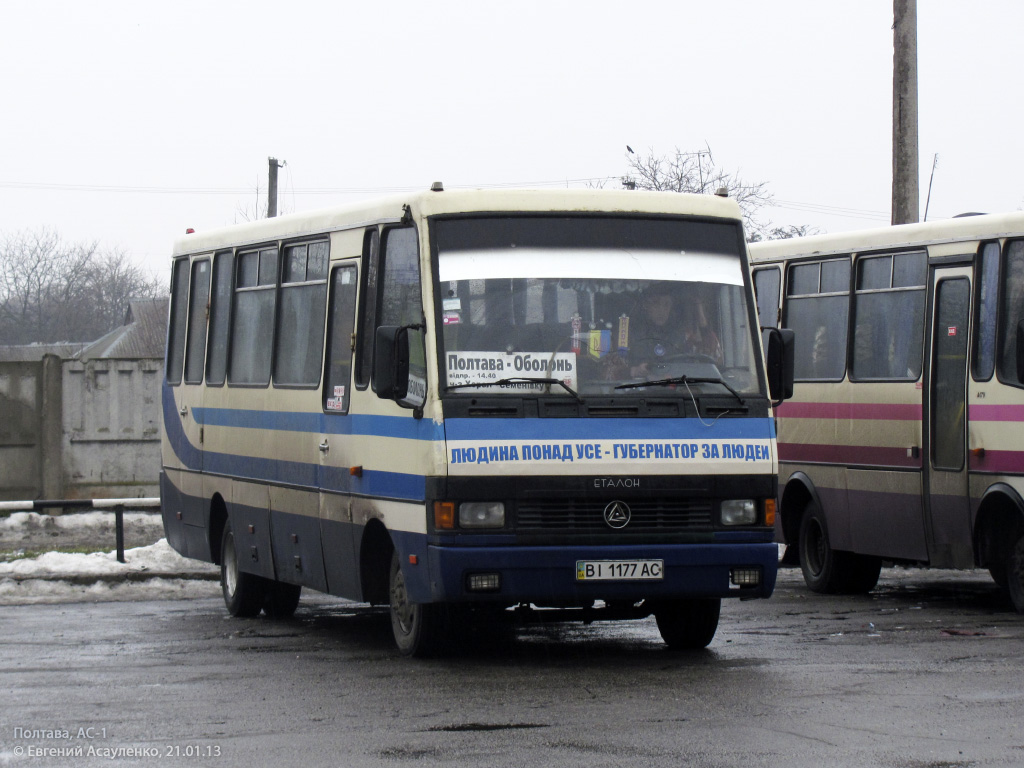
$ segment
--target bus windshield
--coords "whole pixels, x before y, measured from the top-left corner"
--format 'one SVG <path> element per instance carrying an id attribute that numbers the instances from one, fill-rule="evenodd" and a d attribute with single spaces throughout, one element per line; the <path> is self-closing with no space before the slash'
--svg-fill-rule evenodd
<path id="1" fill-rule="evenodd" d="M 443 219 L 434 224 L 438 256 L 438 291 L 442 321 L 442 387 L 453 393 L 588 395 L 632 397 L 669 396 L 691 392 L 757 394 L 761 387 L 755 362 L 755 340 L 745 297 L 740 234 L 735 224 L 667 218 L 589 217 L 526 217 Z"/>

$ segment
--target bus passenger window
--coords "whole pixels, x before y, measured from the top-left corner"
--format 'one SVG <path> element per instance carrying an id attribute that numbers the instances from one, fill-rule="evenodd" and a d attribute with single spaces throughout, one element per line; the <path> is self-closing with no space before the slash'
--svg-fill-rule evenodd
<path id="1" fill-rule="evenodd" d="M 995 364 L 996 314 L 998 292 L 998 277 L 999 247 L 998 243 L 989 243 L 983 246 L 979 259 L 976 277 L 976 308 L 972 374 L 976 381 L 988 381 L 992 377 Z"/>
<path id="2" fill-rule="evenodd" d="M 348 409 L 351 382 L 352 340 L 355 323 L 356 293 L 356 270 L 354 266 L 344 266 L 334 270 L 331 277 L 330 310 L 328 320 L 328 345 L 324 376 L 323 409 L 331 413 L 346 413 Z"/>
<path id="3" fill-rule="evenodd" d="M 269 384 L 271 371 L 271 357 L 276 297 L 276 268 L 278 251 L 274 248 L 240 253 L 235 293 L 230 359 L 229 380 L 231 384 Z"/>
<path id="4" fill-rule="evenodd" d="M 327 288 L 328 243 L 323 241 L 285 247 L 274 364 L 274 386 L 314 386 L 319 383 L 324 338 L 323 334 Z"/>
<path id="5" fill-rule="evenodd" d="M 780 270 L 776 268 L 756 270 L 753 274 L 753 282 L 755 291 L 759 322 L 762 327 L 777 327 L 779 320 L 779 306 Z"/>
<path id="6" fill-rule="evenodd" d="M 1000 329 L 1001 348 L 999 362 L 999 379 L 1017 385 L 1024 384 L 1017 376 L 1016 339 L 1018 326 L 1024 318 L 1024 241 L 1018 240 L 1009 243 L 1006 250 L 1004 267 L 1005 285 L 1003 296 Z"/>
<path id="7" fill-rule="evenodd" d="M 172 385 L 181 383 L 187 324 L 187 300 L 189 284 L 189 261 L 187 257 L 174 262 L 171 292 L 171 310 L 169 338 L 165 367 L 167 382 Z"/>
<path id="8" fill-rule="evenodd" d="M 829 261 L 795 265 L 789 271 L 785 326 L 795 332 L 795 380 L 840 380 L 845 376 L 849 301 L 849 283 L 850 263 L 846 258 Z"/>
<path id="9" fill-rule="evenodd" d="M 202 259 L 194 262 L 192 266 L 192 280 L 189 301 L 188 341 L 186 350 L 185 371 L 185 382 L 189 384 L 201 383 L 203 379 L 207 339 L 207 310 L 211 277 L 209 259 Z"/>
<path id="10" fill-rule="evenodd" d="M 216 254 L 213 269 L 213 287 L 210 302 L 209 340 L 207 352 L 206 383 L 213 386 L 224 385 L 227 365 L 227 354 L 229 338 L 234 255 L 230 250 Z"/>
<path id="11" fill-rule="evenodd" d="M 892 254 L 859 259 L 857 266 L 857 286 L 855 296 L 855 319 L 851 379 L 916 380 L 921 373 L 924 330 L 925 284 L 927 264 L 925 251 L 910 253 Z"/>

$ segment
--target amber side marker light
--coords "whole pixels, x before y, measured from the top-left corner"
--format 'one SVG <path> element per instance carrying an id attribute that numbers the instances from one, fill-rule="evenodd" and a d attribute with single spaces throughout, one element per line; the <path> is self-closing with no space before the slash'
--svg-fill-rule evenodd
<path id="1" fill-rule="evenodd" d="M 765 526 L 774 526 L 776 513 L 776 503 L 775 499 L 765 499 Z"/>
<path id="2" fill-rule="evenodd" d="M 454 502 L 438 501 L 434 501 L 434 525 L 436 529 L 454 529 L 455 525 L 455 506 Z"/>

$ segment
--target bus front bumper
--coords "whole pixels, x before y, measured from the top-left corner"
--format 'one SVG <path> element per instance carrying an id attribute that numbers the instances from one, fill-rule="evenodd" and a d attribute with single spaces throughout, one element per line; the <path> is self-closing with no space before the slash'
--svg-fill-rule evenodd
<path id="1" fill-rule="evenodd" d="M 509 604 L 529 603 L 541 606 L 587 606 L 598 600 L 613 601 L 665 600 L 695 598 L 768 598 L 775 586 L 779 550 L 775 543 L 750 542 L 734 543 L 715 542 L 694 544 L 668 544 L 660 546 L 530 546 L 480 547 L 427 545 L 426 563 L 403 568 L 415 602 L 499 602 Z M 578 577 L 596 571 L 595 563 L 611 564 L 602 566 L 602 581 Z"/>

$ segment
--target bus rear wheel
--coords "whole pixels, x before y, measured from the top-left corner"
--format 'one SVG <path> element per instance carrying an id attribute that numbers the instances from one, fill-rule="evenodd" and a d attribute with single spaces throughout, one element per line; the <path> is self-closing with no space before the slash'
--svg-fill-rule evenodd
<path id="1" fill-rule="evenodd" d="M 262 608 L 267 617 L 271 619 L 287 619 L 295 614 L 301 595 L 301 586 L 275 581 L 268 585 Z"/>
<path id="2" fill-rule="evenodd" d="M 799 539 L 799 551 L 800 563 L 806 585 L 812 591 L 825 594 L 841 592 L 841 582 L 837 552 L 831 548 L 826 520 L 822 511 L 814 501 L 808 505 L 801 521 Z"/>
<path id="3" fill-rule="evenodd" d="M 674 600 L 658 604 L 654 611 L 655 617 L 661 636 L 671 650 L 700 650 L 710 644 L 717 630 L 720 615 L 721 599 L 696 599 Z"/>
<path id="4" fill-rule="evenodd" d="M 1006 572 L 1008 592 L 1015 609 L 1019 613 L 1024 614 L 1024 534 L 1016 540 L 1012 548 L 1005 568 Z"/>
<path id="5" fill-rule="evenodd" d="M 258 576 L 239 571 L 231 522 L 228 519 L 225 523 L 221 543 L 221 583 L 223 596 L 228 612 L 234 617 L 256 617 L 263 607 L 267 591 L 266 581 Z"/>
<path id="6" fill-rule="evenodd" d="M 423 658 L 435 655 L 441 650 L 447 632 L 446 616 L 442 605 L 414 603 L 410 599 L 397 551 L 393 551 L 390 567 L 389 588 L 390 615 L 393 634 L 398 649 L 402 655 Z"/>

